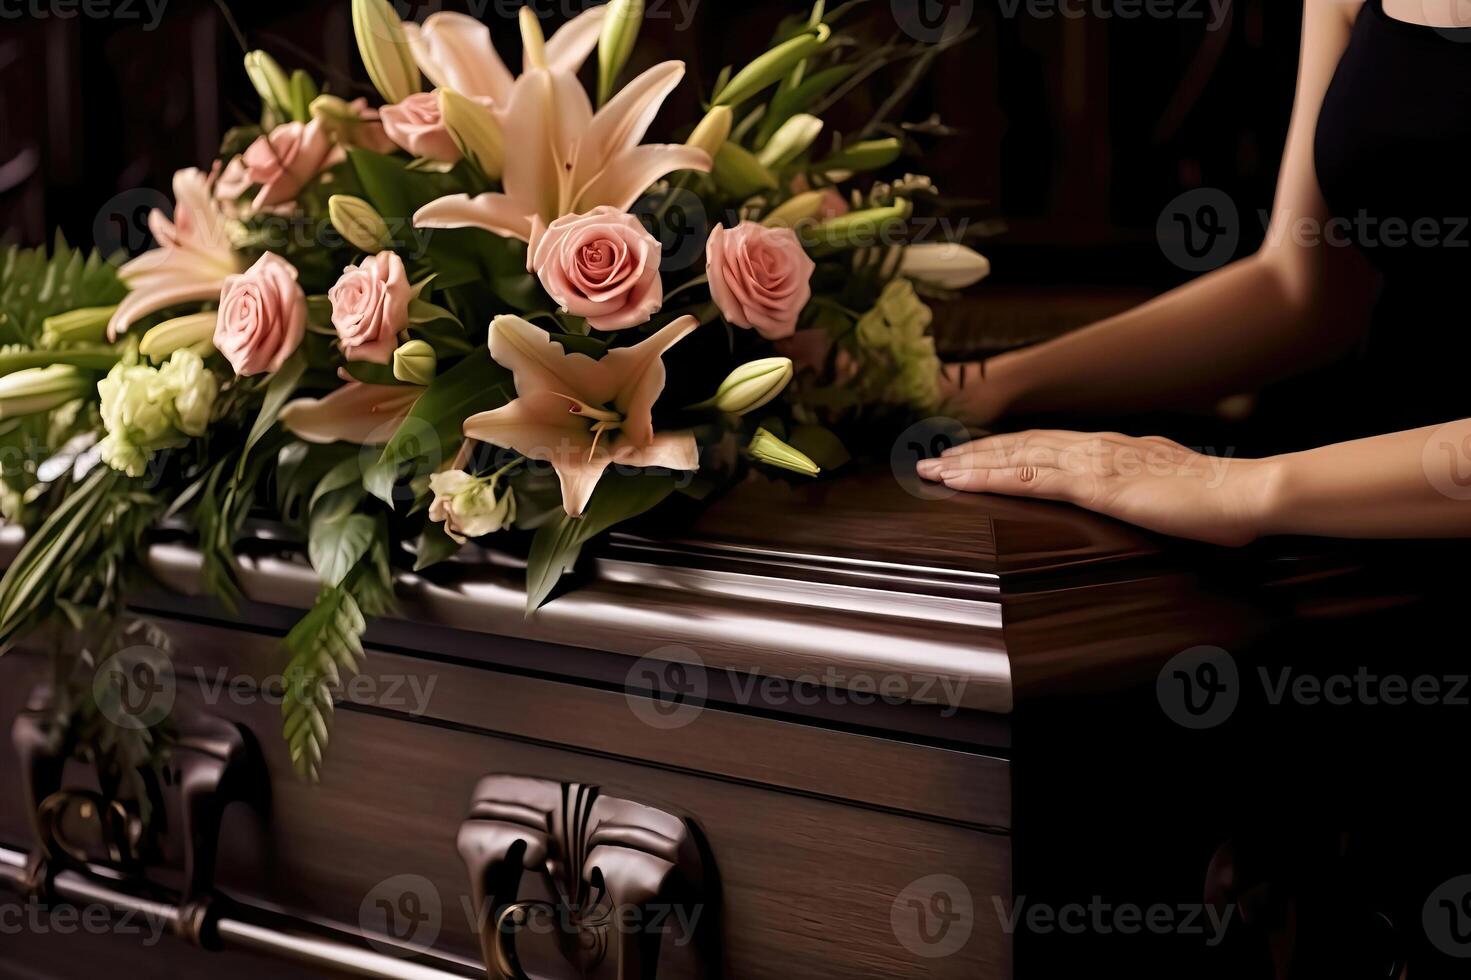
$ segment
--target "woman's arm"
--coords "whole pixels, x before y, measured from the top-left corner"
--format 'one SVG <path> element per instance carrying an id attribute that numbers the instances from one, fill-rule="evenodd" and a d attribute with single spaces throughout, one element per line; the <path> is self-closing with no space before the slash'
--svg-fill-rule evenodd
<path id="1" fill-rule="evenodd" d="M 1321 102 L 1349 36 L 1357 5 L 1333 0 L 1308 0 L 1305 8 L 1301 59 L 1293 113 L 1266 243 L 1256 254 L 1213 272 L 1141 306 L 1058 339 L 978 363 L 954 366 L 947 374 L 947 388 L 968 420 L 983 423 L 1005 412 L 1081 410 L 1119 411 L 1160 407 L 1162 403 L 1204 404 L 1329 359 L 1352 345 L 1365 328 L 1374 280 L 1367 265 L 1355 249 L 1317 243 L 1329 214 L 1318 187 L 1313 160 L 1313 141 Z"/>
<path id="2" fill-rule="evenodd" d="M 1036 431 L 977 440 L 920 464 L 920 474 L 955 489 L 1062 500 L 1163 533 L 1226 545 L 1240 545 L 1267 534 L 1299 534 L 1358 538 L 1471 536 L 1471 421 L 1467 420 L 1384 435 L 1258 460 L 1203 456 L 1162 437 L 1134 438 L 1112 433 L 1094 434 Z"/>

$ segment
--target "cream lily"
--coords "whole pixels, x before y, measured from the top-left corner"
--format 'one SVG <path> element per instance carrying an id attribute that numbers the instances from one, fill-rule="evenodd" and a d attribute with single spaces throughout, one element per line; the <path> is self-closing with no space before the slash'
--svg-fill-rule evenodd
<path id="1" fill-rule="evenodd" d="M 654 433 L 650 411 L 666 384 L 662 354 L 700 325 L 692 315 L 677 319 L 635 346 L 613 349 L 598 361 L 582 353 L 569 353 L 542 330 L 518 317 L 503 314 L 492 321 L 489 346 L 493 360 L 513 372 L 518 397 L 503 407 L 465 420 L 465 436 L 513 450 L 527 457 L 551 463 L 560 477 L 565 513 L 574 517 L 581 516 L 605 470 L 611 465 L 693 470 L 698 468 L 698 447 L 691 432 Z"/>
<path id="2" fill-rule="evenodd" d="M 156 208 L 149 214 L 148 225 L 159 247 L 128 261 L 118 269 L 118 276 L 131 290 L 109 320 L 108 337 L 114 339 L 142 317 L 174 305 L 218 299 L 226 278 L 243 270 L 243 264 L 231 245 L 226 220 L 212 196 L 208 174 L 192 168 L 176 172 L 173 182 L 175 205 L 173 221 Z"/>
<path id="3" fill-rule="evenodd" d="M 421 26 L 408 22 L 402 23 L 402 30 L 420 70 L 436 87 L 449 88 L 464 96 L 491 98 L 498 106 L 509 102 L 515 78 L 494 49 L 488 27 L 473 17 L 458 12 L 439 12 L 429 16 Z M 606 6 L 596 6 L 572 19 L 544 43 L 542 50 L 547 66 L 553 70 L 576 74 L 597 44 L 606 12 Z"/>
<path id="4" fill-rule="evenodd" d="M 507 147 L 515 147 L 504 163 L 503 192 L 443 197 L 421 208 L 413 218 L 416 226 L 434 228 L 475 227 L 530 242 L 536 228 L 569 214 L 582 214 L 604 204 L 626 212 L 652 183 L 671 172 L 681 170 L 710 171 L 713 161 L 702 148 L 679 145 L 639 145 L 661 104 L 684 77 L 684 64 L 672 61 L 653 67 L 632 81 L 594 115 L 589 98 L 574 74 L 554 68 L 530 69 L 515 81 L 509 99 L 495 110 Z M 549 42 L 547 60 L 552 65 Z"/>
<path id="5" fill-rule="evenodd" d="M 911 279 L 945 289 L 958 290 L 971 286 L 988 276 L 991 270 L 989 260 L 971 248 L 957 243 L 925 243 L 904 247 L 898 272 Z"/>
<path id="6" fill-rule="evenodd" d="M 382 445 L 388 443 L 424 391 L 421 387 L 409 385 L 379 385 L 350 380 L 321 399 L 299 399 L 286 404 L 280 414 L 280 421 L 287 430 L 304 441 L 316 444 L 328 444 L 339 441 L 361 445 Z"/>

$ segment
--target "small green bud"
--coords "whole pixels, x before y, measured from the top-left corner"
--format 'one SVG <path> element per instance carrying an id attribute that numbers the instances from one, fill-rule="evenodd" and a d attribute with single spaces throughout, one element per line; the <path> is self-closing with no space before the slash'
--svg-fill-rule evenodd
<path id="1" fill-rule="evenodd" d="M 399 17 L 388 0 L 352 0 L 351 8 L 354 30 L 361 58 L 372 82 L 386 102 L 397 103 L 422 90 L 420 71 L 407 43 Z"/>
<path id="2" fill-rule="evenodd" d="M 821 472 L 821 468 L 809 457 L 787 444 L 764 428 L 758 428 L 747 448 L 748 453 L 756 461 L 808 476 L 815 476 Z"/>
<path id="3" fill-rule="evenodd" d="M 376 254 L 391 246 L 391 237 L 385 221 L 367 201 L 351 195 L 332 195 L 328 202 L 329 217 L 334 228 L 353 246 L 369 254 Z"/>
<path id="4" fill-rule="evenodd" d="M 278 62 L 263 50 L 253 50 L 246 54 L 244 60 L 245 71 L 266 108 L 278 119 L 287 119 L 291 114 L 292 97 L 290 81 Z"/>
<path id="5" fill-rule="evenodd" d="M 425 386 L 429 385 L 435 378 L 437 371 L 437 357 L 433 348 L 429 343 L 421 339 L 414 339 L 406 342 L 395 351 L 393 359 L 393 373 L 395 378 L 403 383 Z"/>
<path id="6" fill-rule="evenodd" d="M 809 114 L 799 113 L 791 117 L 779 128 L 757 157 L 763 165 L 772 169 L 779 169 L 796 160 L 816 141 L 823 128 L 823 120 Z"/>
<path id="7" fill-rule="evenodd" d="M 440 88 L 438 98 L 443 122 L 451 137 L 464 156 L 475 164 L 486 177 L 499 180 L 503 172 L 505 157 L 504 138 L 499 122 L 487 107 L 448 88 Z"/>
<path id="8" fill-rule="evenodd" d="M 175 351 L 187 349 L 203 357 L 214 352 L 213 339 L 218 314 L 212 310 L 164 321 L 146 332 L 139 343 L 139 352 L 155 363 L 160 363 L 168 359 Z"/>
<path id="9" fill-rule="evenodd" d="M 713 408 L 731 415 L 744 415 L 766 405 L 782 392 L 793 376 L 793 361 L 784 357 L 770 357 L 746 363 L 733 370 L 721 384 L 713 397 L 690 408 L 695 409 Z"/>
<path id="10" fill-rule="evenodd" d="M 721 146 L 714 159 L 713 177 L 720 189 L 735 198 L 744 199 L 762 190 L 775 190 L 778 186 L 777 178 L 754 155 L 736 143 L 727 141 Z"/>
<path id="11" fill-rule="evenodd" d="M 859 172 L 879 169 L 896 161 L 902 150 L 902 143 L 896 137 L 856 143 L 811 166 L 811 170 L 818 173 L 841 172 Z"/>
<path id="12" fill-rule="evenodd" d="M 90 394 L 94 389 L 94 376 L 69 365 L 52 365 L 45 367 L 23 369 L 0 378 L 0 420 L 50 411 L 73 400 Z"/>
<path id="13" fill-rule="evenodd" d="M 831 35 L 831 29 L 825 24 L 819 24 L 769 50 L 746 66 L 722 88 L 714 100 L 715 105 L 735 106 L 785 77 L 790 71 L 825 44 Z"/>
<path id="14" fill-rule="evenodd" d="M 727 106 L 718 106 L 711 109 L 696 127 L 685 145 L 705 150 L 713 160 L 729 138 L 733 125 L 734 118 L 732 110 Z"/>
<path id="15" fill-rule="evenodd" d="M 885 230 L 908 219 L 912 212 L 912 205 L 905 199 L 899 199 L 892 206 L 854 211 L 812 227 L 802 229 L 801 234 L 804 244 L 809 246 L 824 246 L 836 248 L 850 247 L 863 248 L 882 244 Z"/>
<path id="16" fill-rule="evenodd" d="M 80 308 L 45 318 L 42 323 L 41 347 L 55 348 L 71 344 L 83 344 L 102 343 L 106 338 L 107 326 L 117 307 L 113 306 Z"/>
<path id="17" fill-rule="evenodd" d="M 638 37 L 644 13 L 644 0 L 613 0 L 608 4 L 598 45 L 599 59 L 598 105 L 605 104 L 611 97 L 618 78 L 632 53 Z"/>

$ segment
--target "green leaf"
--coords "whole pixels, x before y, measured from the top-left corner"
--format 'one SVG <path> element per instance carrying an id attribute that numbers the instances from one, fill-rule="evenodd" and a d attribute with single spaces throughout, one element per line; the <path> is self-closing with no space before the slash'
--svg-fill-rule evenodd
<path id="1" fill-rule="evenodd" d="M 340 683 L 343 673 L 355 673 L 364 654 L 361 638 L 366 629 L 366 620 L 353 594 L 340 586 L 321 591 L 312 609 L 287 634 L 285 645 L 292 656 L 284 675 L 286 690 L 282 707 L 284 719 L 283 732 L 294 767 L 299 775 L 314 781 L 318 778 L 329 734 L 329 722 L 333 709 L 333 687 Z"/>
<path id="2" fill-rule="evenodd" d="M 13 245 L 0 251 L 0 344 L 16 343 L 31 347 L 38 346 L 44 318 L 80 308 L 108 306 L 119 302 L 128 291 L 117 278 L 114 266 L 94 251 L 89 254 L 70 248 L 58 232 L 50 257 L 44 248 L 24 249 Z"/>
<path id="3" fill-rule="evenodd" d="M 355 513 L 336 520 L 313 519 L 310 526 L 308 549 L 311 562 L 325 586 L 334 587 L 340 585 L 347 575 L 366 553 L 372 541 L 376 528 L 375 518 L 365 514 Z"/>
<path id="4" fill-rule="evenodd" d="M 850 460 L 851 456 L 839 437 L 834 432 L 822 426 L 809 424 L 796 426 L 786 441 L 790 445 L 810 458 L 825 471 L 836 469 Z"/>
<path id="5" fill-rule="evenodd" d="M 491 360 L 488 348 L 481 347 L 474 350 L 455 365 L 437 376 L 425 391 L 382 452 L 379 463 L 396 471 L 401 464 L 416 460 L 428 460 L 436 466 L 450 456 L 449 448 L 457 445 L 462 437 L 462 424 L 472 415 L 499 407 L 507 402 L 514 388 L 512 374 Z"/>
<path id="6" fill-rule="evenodd" d="M 673 475 L 649 471 L 622 474 L 609 471 L 601 480 L 582 517 L 574 518 L 564 515 L 539 529 L 534 537 L 527 568 L 527 615 L 531 614 L 545 602 L 563 575 L 572 570 L 585 543 L 615 525 L 646 512 L 668 497 L 676 488 L 678 479 Z"/>
<path id="7" fill-rule="evenodd" d="M 251 451 L 275 424 L 282 408 L 295 391 L 306 368 L 306 359 L 298 354 L 291 357 L 271 378 L 266 387 L 260 411 L 247 436 L 236 472 L 236 481 L 242 478 Z"/>
<path id="8" fill-rule="evenodd" d="M 418 540 L 417 553 L 414 571 L 421 571 L 454 556 L 462 546 L 445 532 L 442 524 L 430 522 L 426 525 Z"/>

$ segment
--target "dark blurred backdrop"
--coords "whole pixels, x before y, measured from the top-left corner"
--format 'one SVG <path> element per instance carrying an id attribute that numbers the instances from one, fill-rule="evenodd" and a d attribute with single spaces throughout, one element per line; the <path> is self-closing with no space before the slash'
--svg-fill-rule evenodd
<path id="1" fill-rule="evenodd" d="M 1238 255 L 1259 243 L 1287 123 L 1297 55 L 1300 3 L 1268 0 L 866 0 L 852 14 L 874 38 L 932 38 L 963 24 L 973 36 L 941 54 L 904 115 L 918 121 L 936 113 L 957 135 L 922 141 L 924 156 L 903 167 L 932 175 L 940 189 L 975 213 L 1004 220 L 1004 232 L 975 244 L 994 260 L 993 279 L 950 315 L 958 331 L 951 349 L 1010 346 L 1105 313 L 1194 274 L 1173 263 L 1155 234 L 1162 208 L 1191 187 L 1220 188 L 1242 209 Z M 107 227 L 109 202 L 140 187 L 166 190 L 173 170 L 210 160 L 225 130 L 256 115 L 256 98 L 241 68 L 242 45 L 270 50 L 288 68 L 304 67 L 338 93 L 373 94 L 357 62 L 347 0 L 0 0 L 0 240 L 39 244 L 58 227 L 74 242 L 119 241 Z M 781 17 L 808 6 L 781 0 L 648 0 L 650 15 L 633 67 L 672 57 L 686 60 L 702 86 L 686 84 L 666 106 L 661 124 L 697 119 L 699 98 L 722 66 L 761 51 Z M 399 13 L 419 19 L 438 9 L 471 10 L 492 24 L 502 56 L 517 65 L 520 46 L 512 13 L 522 0 L 398 0 Z M 553 23 L 591 0 L 532 0 Z M 854 98 L 845 115 L 858 120 L 887 94 L 883 86 Z"/>

